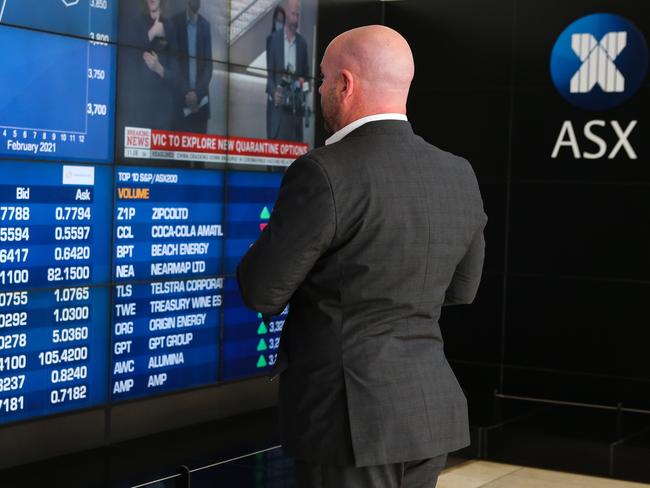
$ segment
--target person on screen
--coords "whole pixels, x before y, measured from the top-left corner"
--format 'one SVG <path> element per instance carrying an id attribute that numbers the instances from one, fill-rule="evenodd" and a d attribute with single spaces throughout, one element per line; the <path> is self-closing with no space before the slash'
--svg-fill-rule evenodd
<path id="1" fill-rule="evenodd" d="M 199 0 L 188 0 L 186 9 L 174 17 L 172 22 L 178 44 L 179 62 L 178 84 L 175 104 L 176 108 L 174 129 L 178 131 L 201 133 L 206 133 L 210 116 L 209 93 L 209 88 L 213 73 L 211 28 L 209 23 L 199 12 L 201 4 Z"/>
<path id="2" fill-rule="evenodd" d="M 124 116 L 125 125 L 164 130 L 171 130 L 174 112 L 173 96 L 177 70 L 172 52 L 177 43 L 171 22 L 164 15 L 165 5 L 163 0 L 141 0 L 142 9 L 140 13 L 128 20 L 120 31 L 122 42 L 126 46 L 120 53 L 120 77 L 124 83 L 121 89 L 121 110 L 126 112 Z"/>
<path id="3" fill-rule="evenodd" d="M 445 357 L 439 321 L 444 305 L 469 304 L 474 300 L 482 274 L 486 217 L 475 174 L 467 160 L 438 149 L 414 134 L 406 115 L 406 102 L 415 67 L 409 44 L 398 32 L 383 26 L 367 26 L 345 32 L 329 43 L 322 61 L 321 105 L 326 127 L 333 133 L 324 146 L 307 153 L 288 166 L 268 224 L 238 266 L 237 277 L 244 304 L 265 316 L 276 315 L 290 304 L 272 376 L 279 376 L 279 404 L 283 449 L 295 457 L 298 488 L 433 488 L 449 452 L 469 445 L 467 401 Z"/>
<path id="4" fill-rule="evenodd" d="M 267 67 L 269 62 L 268 58 L 270 50 L 272 36 L 277 31 L 281 31 L 284 29 L 286 18 L 286 14 L 282 6 L 278 5 L 273 12 L 272 25 L 270 34 L 266 39 L 266 45 Z M 267 137 L 271 140 L 271 119 L 274 106 L 273 96 L 267 98 L 266 122 L 267 132 Z"/>
<path id="5" fill-rule="evenodd" d="M 266 92 L 268 101 L 272 104 L 271 111 L 267 126 L 267 134 L 269 139 L 303 142 L 303 126 L 307 108 L 304 102 L 304 96 L 301 88 L 305 80 L 309 75 L 309 66 L 307 44 L 305 40 L 298 31 L 300 19 L 301 5 L 301 0 L 287 0 L 285 7 L 286 19 L 283 29 L 276 30 L 267 42 L 267 66 L 268 70 Z"/>
<path id="6" fill-rule="evenodd" d="M 285 10 L 279 5 L 275 7 L 273 14 L 273 20 L 271 30 L 271 36 L 275 32 L 283 29 L 286 21 L 286 15 Z M 267 41 L 270 41 L 270 36 L 267 37 Z"/>

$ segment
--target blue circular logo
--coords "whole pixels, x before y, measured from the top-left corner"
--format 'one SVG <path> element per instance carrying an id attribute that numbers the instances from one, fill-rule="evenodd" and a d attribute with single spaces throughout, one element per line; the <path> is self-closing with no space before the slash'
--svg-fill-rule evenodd
<path id="1" fill-rule="evenodd" d="M 605 110 L 618 106 L 632 97 L 643 83 L 646 75 L 648 62 L 648 50 L 644 36 L 632 22 L 618 15 L 605 13 L 585 16 L 575 21 L 564 30 L 558 38 L 552 50 L 550 66 L 551 76 L 558 91 L 567 101 L 579 107 L 590 110 Z"/>

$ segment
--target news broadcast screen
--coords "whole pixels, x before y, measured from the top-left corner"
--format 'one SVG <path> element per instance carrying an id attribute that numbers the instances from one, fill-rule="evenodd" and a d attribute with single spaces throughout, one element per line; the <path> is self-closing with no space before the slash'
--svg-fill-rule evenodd
<path id="1" fill-rule="evenodd" d="M 288 308 L 276 317 L 263 318 L 243 305 L 235 275 L 238 262 L 269 222 L 286 167 L 314 146 L 316 0 L 238 2 L 223 0 L 0 0 L 0 127 L 0 310 L 0 425 L 72 411 L 106 408 L 118 403 L 268 374 L 275 361 Z"/>
<path id="2" fill-rule="evenodd" d="M 246 14 L 233 8 L 230 39 L 229 108 L 229 135 L 237 142 L 229 154 L 229 163 L 236 164 L 285 166 L 314 147 L 314 93 L 317 87 L 314 81 L 318 62 L 315 58 L 317 2 L 313 0 L 293 0 L 278 4 L 258 25 L 259 32 L 253 42 L 247 38 L 248 30 L 242 19 Z"/>
<path id="3" fill-rule="evenodd" d="M 118 159 L 123 162 L 178 162 L 204 164 L 208 167 L 223 164 L 285 167 L 314 146 L 314 55 L 317 2 L 309 0 L 270 4 L 263 10 L 252 10 L 245 2 L 234 2 L 229 17 L 225 0 L 205 0 L 195 3 L 196 27 L 188 20 L 188 0 L 167 1 L 155 15 L 148 11 L 149 4 L 121 1 L 118 100 Z M 196 48 L 189 49 L 188 38 L 195 39 Z M 288 46 L 289 59 L 284 60 L 285 42 Z"/>

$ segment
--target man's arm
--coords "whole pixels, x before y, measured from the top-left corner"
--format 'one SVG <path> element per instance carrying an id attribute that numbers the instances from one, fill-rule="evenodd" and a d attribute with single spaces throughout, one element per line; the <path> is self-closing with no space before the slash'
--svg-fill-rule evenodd
<path id="1" fill-rule="evenodd" d="M 266 314 L 277 314 L 281 312 L 320 256 L 327 250 L 334 236 L 336 228 L 335 208 L 330 184 L 326 174 L 320 165 L 307 157 L 302 157 L 291 165 L 284 177 L 277 200 L 268 225 L 241 261 L 237 269 L 237 276 L 240 290 L 245 304 L 253 310 Z"/>
<path id="2" fill-rule="evenodd" d="M 305 78 L 310 78 L 311 74 L 309 67 L 308 51 L 306 42 L 302 36 L 300 36 L 303 54 L 301 57 L 299 68 L 296 73 Z"/>
<path id="3" fill-rule="evenodd" d="M 468 250 L 457 266 L 450 284 L 446 292 L 445 297 L 444 305 L 468 304 L 472 303 L 475 297 L 480 283 L 485 253 L 485 244 L 483 232 L 484 225 L 481 225 L 475 234 Z"/>
<path id="4" fill-rule="evenodd" d="M 201 99 L 209 94 L 209 86 L 213 72 L 211 28 L 209 22 L 203 19 L 201 20 L 204 27 L 201 40 L 203 47 L 201 57 L 198 62 L 203 64 L 200 76 L 196 84 L 196 91 L 200 102 Z"/>
<path id="5" fill-rule="evenodd" d="M 266 93 L 272 100 L 275 95 L 276 89 L 277 64 L 274 40 L 275 36 L 271 35 L 270 40 L 266 53 L 267 67 L 267 82 Z"/>

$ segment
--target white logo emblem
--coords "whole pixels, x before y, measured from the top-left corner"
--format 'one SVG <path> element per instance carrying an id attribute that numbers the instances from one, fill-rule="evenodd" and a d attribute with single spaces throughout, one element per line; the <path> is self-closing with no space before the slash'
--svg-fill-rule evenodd
<path id="1" fill-rule="evenodd" d="M 592 34 L 584 33 L 577 33 L 572 35 L 571 39 L 572 49 L 583 63 L 570 80 L 570 93 L 589 93 L 597 83 L 604 92 L 623 92 L 625 88 L 625 78 L 613 62 L 627 45 L 627 32 L 622 32 L 608 32 L 598 43 Z"/>

